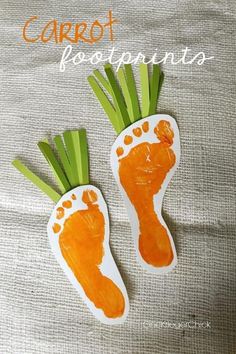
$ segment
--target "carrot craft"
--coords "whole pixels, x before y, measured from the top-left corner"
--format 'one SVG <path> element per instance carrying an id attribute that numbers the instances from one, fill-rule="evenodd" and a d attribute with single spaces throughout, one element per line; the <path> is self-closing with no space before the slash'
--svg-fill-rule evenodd
<path id="1" fill-rule="evenodd" d="M 140 106 L 131 64 L 126 64 L 123 68 L 119 68 L 116 77 L 109 63 L 104 66 L 106 76 L 96 69 L 88 79 L 91 87 L 112 124 L 118 136 L 111 150 L 111 165 L 113 173 L 124 199 L 130 219 L 138 261 L 148 271 L 155 273 L 167 273 L 177 265 L 177 257 L 174 243 L 169 230 L 161 214 L 163 198 L 166 188 L 178 166 L 180 157 L 180 147 L 179 132 L 176 122 L 171 116 L 163 114 L 156 114 L 156 107 L 164 77 L 158 65 L 153 65 L 152 74 L 149 74 L 147 65 L 142 63 L 140 69 L 141 103 Z"/>
<path id="2" fill-rule="evenodd" d="M 128 313 L 129 303 L 126 289 L 111 253 L 109 245 L 109 221 L 106 203 L 99 189 L 89 183 L 89 169 L 86 133 L 84 129 L 64 132 L 63 137 L 59 135 L 54 138 L 57 155 L 47 141 L 38 142 L 38 146 L 52 169 L 61 193 L 57 192 L 26 167 L 18 160 L 14 160 L 13 164 L 19 171 L 39 188 L 56 203 L 47 226 L 49 241 L 53 252 L 58 262 L 70 281 L 87 305 L 95 317 L 105 324 L 118 324 L 123 323 Z"/>

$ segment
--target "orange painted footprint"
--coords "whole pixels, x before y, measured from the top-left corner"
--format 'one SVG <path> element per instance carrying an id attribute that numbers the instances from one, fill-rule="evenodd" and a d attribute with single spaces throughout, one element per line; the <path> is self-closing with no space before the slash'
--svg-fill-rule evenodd
<path id="1" fill-rule="evenodd" d="M 138 258 L 143 267 L 149 271 L 157 273 L 161 273 L 169 271 L 174 268 L 177 262 L 176 250 L 170 232 L 161 215 L 162 203 L 165 190 L 178 165 L 180 152 L 178 128 L 174 120 L 170 116 L 162 115 L 156 115 L 144 119 L 134 124 L 123 131 L 119 136 L 112 147 L 111 156 L 111 166 L 115 177 L 124 197 L 129 215 Z"/>
<path id="2" fill-rule="evenodd" d="M 66 193 L 55 207 L 48 224 L 48 233 L 51 246 L 54 254 L 67 276 L 78 291 L 92 312 L 104 323 L 120 322 L 127 313 L 127 305 L 128 299 L 125 288 L 110 251 L 109 244 L 109 222 L 106 204 L 100 191 L 92 185 L 76 187 L 72 192 Z"/>
<path id="3" fill-rule="evenodd" d="M 118 324 L 123 323 L 127 316 L 129 308 L 129 303 L 126 289 L 111 253 L 109 245 L 109 220 L 107 207 L 101 192 L 95 187 L 89 184 L 88 171 L 88 165 L 87 144 L 85 130 L 65 132 L 63 141 L 59 135 L 54 139 L 61 163 L 60 165 L 48 142 L 40 142 L 39 147 L 52 169 L 60 187 L 62 195 L 58 193 L 28 169 L 17 159 L 12 164 L 56 203 L 47 227 L 48 235 L 52 250 L 58 262 L 66 275 L 96 318 L 106 324 Z"/>

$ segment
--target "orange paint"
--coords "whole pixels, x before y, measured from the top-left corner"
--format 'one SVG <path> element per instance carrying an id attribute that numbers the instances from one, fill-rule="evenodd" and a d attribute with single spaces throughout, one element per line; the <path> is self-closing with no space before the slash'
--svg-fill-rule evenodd
<path id="1" fill-rule="evenodd" d="M 90 205 L 96 202 L 97 200 L 97 196 L 96 192 L 92 190 L 87 190 L 89 191 L 84 192 L 82 198 L 82 200 L 85 204 Z"/>
<path id="2" fill-rule="evenodd" d="M 157 136 L 160 141 L 166 144 L 166 146 L 169 146 L 173 144 L 173 140 L 174 134 L 170 126 L 170 124 L 166 124 L 166 122 L 167 121 L 161 120 L 158 125 L 154 130 L 154 132 Z"/>
<path id="3" fill-rule="evenodd" d="M 142 125 L 143 132 L 148 132 L 149 130 L 149 122 L 146 121 L 146 123 L 145 121 Z"/>
<path id="4" fill-rule="evenodd" d="M 53 232 L 56 233 L 57 233 L 61 230 L 61 226 L 59 224 L 55 223 L 54 223 L 53 227 L 51 228 L 53 228 Z"/>
<path id="5" fill-rule="evenodd" d="M 62 205 L 63 207 L 68 209 L 72 207 L 72 202 L 69 200 L 65 201 L 62 203 Z"/>
<path id="6" fill-rule="evenodd" d="M 116 150 L 116 152 L 117 156 L 121 156 L 124 152 L 124 149 L 122 147 L 118 147 Z"/>
<path id="7" fill-rule="evenodd" d="M 168 121 L 159 121 L 155 131 L 160 142 L 158 143 L 152 143 L 144 142 L 132 148 L 128 155 L 119 160 L 119 174 L 121 183 L 127 194 L 130 200 L 134 206 L 138 216 L 140 229 L 139 242 L 139 250 L 143 258 L 147 263 L 157 267 L 161 267 L 170 265 L 173 259 L 173 253 L 170 241 L 166 229 L 159 221 L 154 209 L 154 196 L 159 192 L 167 174 L 174 165 L 176 160 L 175 154 L 171 148 L 174 134 Z M 144 131 L 144 126 L 145 122 L 142 126 Z"/>
<path id="8" fill-rule="evenodd" d="M 59 220 L 63 218 L 64 216 L 64 208 L 60 207 L 58 207 L 56 211 L 56 218 Z"/>
<path id="9" fill-rule="evenodd" d="M 76 200 L 77 199 L 75 194 L 72 194 L 71 196 L 72 200 Z"/>
<path id="10" fill-rule="evenodd" d="M 133 129 L 133 133 L 136 137 L 140 137 L 142 135 L 142 131 L 141 128 L 138 127 Z"/>
<path id="11" fill-rule="evenodd" d="M 131 136 L 127 135 L 126 135 L 124 139 L 124 143 L 127 145 L 131 144 L 133 140 L 133 138 Z"/>
<path id="12" fill-rule="evenodd" d="M 94 304 L 96 308 L 101 309 L 108 318 L 116 318 L 122 316 L 125 305 L 124 298 L 119 288 L 114 284 L 112 280 L 102 274 L 98 266 L 102 263 L 104 252 L 103 245 L 105 230 L 105 222 L 104 217 L 97 204 L 95 204 L 97 200 L 97 196 L 95 192 L 91 190 L 89 191 L 84 191 L 82 199 L 87 206 L 87 210 L 80 210 L 75 212 L 65 221 L 64 226 L 59 238 L 59 242 L 62 254 L 68 265 L 83 288 L 87 296 Z"/>

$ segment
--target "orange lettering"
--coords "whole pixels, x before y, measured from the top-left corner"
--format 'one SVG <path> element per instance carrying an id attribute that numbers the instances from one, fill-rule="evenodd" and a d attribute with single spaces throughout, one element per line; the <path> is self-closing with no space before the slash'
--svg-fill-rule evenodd
<path id="1" fill-rule="evenodd" d="M 51 22 L 50 20 L 44 28 L 41 34 L 41 41 L 44 43 L 46 43 L 51 40 L 54 35 L 55 42 L 58 43 L 57 38 L 57 22 L 56 20 L 52 20 Z M 51 30 L 49 37 L 46 37 L 47 31 L 50 30 Z M 52 25 L 53 25 L 51 29 L 50 26 Z"/>
<path id="2" fill-rule="evenodd" d="M 75 28 L 75 43 L 79 43 L 78 42 L 80 38 L 83 42 L 87 43 L 92 44 L 91 40 L 88 39 L 83 36 L 83 35 L 87 28 L 87 24 L 84 22 L 80 23 L 76 23 Z M 80 27 L 82 27 L 82 31 L 79 31 Z"/>
<path id="3" fill-rule="evenodd" d="M 109 33 L 109 40 L 113 41 L 113 25 L 118 22 L 112 15 L 112 11 L 110 10 L 107 17 L 108 19 L 107 23 L 102 23 L 98 20 L 95 20 L 91 25 L 89 31 L 87 22 L 73 23 L 69 21 L 60 23 L 55 19 L 48 22 L 46 24 L 42 29 L 40 34 L 34 37 L 30 37 L 27 32 L 32 22 L 38 19 L 38 17 L 34 16 L 27 20 L 23 28 L 22 34 L 23 38 L 26 42 L 33 43 L 39 40 L 44 43 L 46 43 L 52 40 L 56 43 L 62 43 L 63 41 L 67 41 L 70 43 L 77 43 L 81 41 L 85 43 L 92 44 L 99 42 L 103 38 L 106 27 L 108 27 Z M 85 34 L 87 31 L 87 37 Z"/>
<path id="4" fill-rule="evenodd" d="M 31 37 L 31 39 L 26 36 L 26 31 L 30 24 L 32 22 L 38 18 L 37 16 L 35 16 L 31 17 L 27 22 L 26 20 L 25 27 L 24 25 L 22 36 L 23 34 L 23 39 L 27 42 L 32 43 L 36 42 L 39 38 L 39 36 L 37 36 L 37 37 L 33 39 Z"/>
<path id="5" fill-rule="evenodd" d="M 94 43 L 100 40 L 103 36 L 104 31 L 103 27 L 97 19 L 96 21 L 94 21 L 92 25 L 89 34 L 90 32 L 90 36 L 92 43 Z M 95 37 L 93 32 L 95 27 L 98 27 L 100 29 L 100 33 L 97 38 Z"/>
<path id="6" fill-rule="evenodd" d="M 113 19 L 112 15 L 112 11 L 110 10 L 108 14 L 108 23 L 105 24 L 104 27 L 109 27 L 109 38 L 112 42 L 114 40 L 113 33 L 113 27 L 112 29 L 113 24 L 118 23 L 118 20 L 117 19 Z"/>
<path id="7" fill-rule="evenodd" d="M 60 25 L 60 33 L 59 42 L 62 43 L 64 39 L 65 39 L 72 43 L 75 43 L 75 40 L 72 38 L 68 36 L 68 34 L 70 31 L 72 27 L 72 23 L 70 22 L 65 22 Z M 65 32 L 64 30 L 65 28 Z"/>

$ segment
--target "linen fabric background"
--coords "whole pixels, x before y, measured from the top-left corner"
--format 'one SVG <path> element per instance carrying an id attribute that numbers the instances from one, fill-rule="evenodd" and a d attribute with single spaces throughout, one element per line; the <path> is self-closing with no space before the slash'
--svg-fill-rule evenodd
<path id="1" fill-rule="evenodd" d="M 64 354 L 85 353 L 232 354 L 236 353 L 235 336 L 235 170 L 236 165 L 235 152 L 235 59 L 235 1 L 206 0 L 128 1 L 32 1 L 0 0 L 1 18 L 0 53 L 1 59 L 0 96 L 1 125 L 0 142 L 0 213 L 1 225 L 0 250 L 0 354 Z M 130 227 L 125 207 L 111 172 L 109 161 L 111 147 L 116 137 L 111 125 L 88 85 L 87 78 L 94 68 L 88 64 L 67 67 L 64 73 L 59 72 L 59 63 L 66 44 L 42 43 L 26 44 L 21 35 L 25 21 L 36 14 L 39 18 L 37 28 L 54 18 L 59 21 L 104 20 L 110 8 L 119 22 L 114 28 L 115 42 L 111 43 L 107 37 L 101 42 L 92 46 L 81 44 L 73 46 L 74 53 L 82 49 L 88 55 L 99 49 L 104 53 L 114 45 L 120 54 L 128 50 L 134 55 L 141 51 L 150 58 L 157 48 L 160 58 L 167 51 L 178 53 L 187 46 L 195 54 L 201 51 L 215 58 L 202 65 L 164 65 L 165 80 L 157 111 L 170 114 L 176 118 L 180 130 L 182 154 L 180 165 L 166 192 L 163 213 L 175 240 L 178 254 L 178 267 L 167 276 L 157 276 L 147 273 L 137 264 Z M 40 139 L 53 136 L 67 129 L 87 128 L 89 145 L 91 183 L 100 188 L 109 206 L 111 225 L 110 242 L 113 254 L 126 285 L 130 299 L 130 313 L 124 325 L 111 327 L 101 324 L 94 318 L 64 275 L 51 252 L 47 236 L 46 227 L 54 204 L 11 166 L 12 158 L 19 157 L 48 181 L 53 181 L 50 172 L 36 145 Z M 159 328 L 159 323 L 164 321 L 176 325 L 190 321 L 211 322 L 209 329 Z M 138 78 L 137 66 L 134 77 Z"/>

